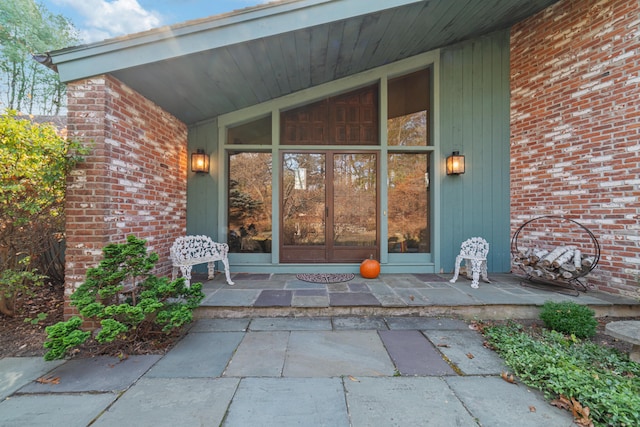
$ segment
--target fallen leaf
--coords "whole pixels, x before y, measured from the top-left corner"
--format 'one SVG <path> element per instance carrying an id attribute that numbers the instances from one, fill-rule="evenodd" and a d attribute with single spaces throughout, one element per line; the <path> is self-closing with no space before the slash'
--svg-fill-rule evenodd
<path id="1" fill-rule="evenodd" d="M 410 295 L 409 298 L 411 301 L 414 301 L 415 297 L 412 295 Z"/>
<path id="2" fill-rule="evenodd" d="M 469 359 L 473 359 L 475 356 L 471 353 L 467 353 L 466 355 Z"/>
<path id="3" fill-rule="evenodd" d="M 530 412 L 536 412 L 536 407 L 532 405 L 530 406 L 529 407 Z"/>
<path id="4" fill-rule="evenodd" d="M 359 382 L 361 381 L 356 378 L 350 375 L 348 378 L 352 381 L 355 382 Z"/>
<path id="5" fill-rule="evenodd" d="M 561 395 L 559 398 L 551 401 L 550 404 L 557 407 L 561 409 L 569 410 L 571 408 L 571 404 L 567 398 L 565 396 Z"/>
<path id="6" fill-rule="evenodd" d="M 515 380 L 513 374 L 509 374 L 508 372 L 502 372 L 501 374 L 501 378 L 506 381 L 510 383 L 515 383 Z"/>
<path id="7" fill-rule="evenodd" d="M 451 348 L 450 347 L 450 345 L 445 343 L 441 343 L 436 345 L 438 346 L 437 347 Z"/>
<path id="8" fill-rule="evenodd" d="M 36 382 L 44 384 L 59 384 L 60 382 L 60 377 L 47 376 L 43 376 L 35 380 Z"/>

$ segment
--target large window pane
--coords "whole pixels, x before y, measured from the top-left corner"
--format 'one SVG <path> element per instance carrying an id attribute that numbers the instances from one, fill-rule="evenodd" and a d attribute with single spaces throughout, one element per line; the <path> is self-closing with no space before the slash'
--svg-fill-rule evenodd
<path id="1" fill-rule="evenodd" d="M 228 184 L 229 191 L 228 198 L 228 242 L 231 252 L 260 253 L 270 253 L 272 237 L 272 211 L 271 207 L 272 193 L 272 157 L 270 153 L 249 152 L 229 153 Z"/>
<path id="2" fill-rule="evenodd" d="M 426 253 L 430 251 L 429 210 L 429 173 L 428 169 L 429 157 L 428 153 L 395 153 L 389 154 L 388 161 L 388 237 L 389 245 L 388 249 L 390 253 Z"/>
<path id="3" fill-rule="evenodd" d="M 334 154 L 334 163 L 333 203 L 334 209 L 334 245 L 339 246 L 375 246 L 377 241 L 377 193 L 376 184 L 377 169 L 376 154 Z"/>
<path id="4" fill-rule="evenodd" d="M 388 85 L 388 129 L 387 138 L 389 146 L 425 146 L 430 145 L 429 136 L 430 104 L 429 85 L 429 70 L 423 70 L 391 80 Z"/>
<path id="5" fill-rule="evenodd" d="M 244 145 L 271 145 L 272 130 L 271 121 L 271 115 L 246 123 L 232 127 L 229 127 L 227 131 L 227 144 Z"/>
<path id="6" fill-rule="evenodd" d="M 326 214 L 325 154 L 307 153 L 285 153 L 283 157 L 283 183 L 282 222 L 283 226 L 282 241 L 283 245 L 307 246 L 324 245 L 325 241 Z"/>

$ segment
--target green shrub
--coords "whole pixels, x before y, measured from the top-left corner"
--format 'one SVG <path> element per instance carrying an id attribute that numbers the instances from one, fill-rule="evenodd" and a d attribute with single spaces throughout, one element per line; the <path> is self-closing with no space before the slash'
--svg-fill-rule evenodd
<path id="1" fill-rule="evenodd" d="M 186 287 L 183 277 L 170 282 L 169 278 L 153 276 L 150 272 L 158 261 L 157 253 L 147 254 L 144 240 L 138 239 L 134 236 L 128 236 L 126 243 L 106 245 L 103 249 L 103 259 L 97 267 L 88 269 L 85 282 L 71 295 L 71 305 L 77 306 L 82 317 L 86 319 L 98 321 L 101 326 L 94 338 L 99 343 L 119 342 L 123 343 L 146 339 L 155 332 L 169 333 L 192 321 L 192 313 L 204 297 L 199 282 Z M 80 333 L 81 321 L 74 318 L 67 322 L 61 322 L 46 329 L 48 336 L 45 347 L 51 349 L 45 356 L 46 360 L 62 358 L 70 348 L 80 345 L 89 337 L 89 333 Z"/>
<path id="2" fill-rule="evenodd" d="M 640 426 L 640 364 L 629 361 L 628 357 L 615 350 L 563 335 L 555 331 L 542 330 L 538 336 L 528 332 L 521 325 L 512 324 L 485 328 L 484 332 L 488 342 L 501 356 L 519 379 L 527 385 L 541 390 L 547 399 L 556 399 L 563 395 L 569 399 L 574 398 L 584 407 L 589 407 L 591 419 L 596 426 Z"/>
<path id="3" fill-rule="evenodd" d="M 546 327 L 555 331 L 581 338 L 591 337 L 595 335 L 598 323 L 595 317 L 595 313 L 591 308 L 568 301 L 558 303 L 547 301 L 542 307 L 540 314 L 540 318 L 544 323 Z"/>
<path id="4" fill-rule="evenodd" d="M 80 328 L 82 321 L 79 317 L 75 316 L 65 322 L 59 322 L 45 328 L 48 337 L 43 346 L 50 350 L 45 354 L 44 359 L 49 361 L 63 358 L 68 350 L 85 342 L 91 333 L 87 331 L 81 331 Z"/>

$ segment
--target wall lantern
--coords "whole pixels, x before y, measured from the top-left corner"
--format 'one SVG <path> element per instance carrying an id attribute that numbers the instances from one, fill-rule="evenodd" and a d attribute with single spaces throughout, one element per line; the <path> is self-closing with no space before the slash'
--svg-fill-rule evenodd
<path id="1" fill-rule="evenodd" d="M 198 173 L 209 173 L 209 156 L 205 153 L 203 149 L 197 149 L 197 151 L 191 155 L 191 171 Z"/>
<path id="2" fill-rule="evenodd" d="M 453 151 L 451 155 L 447 157 L 446 162 L 446 175 L 457 175 L 465 173 L 465 156 L 459 154 L 459 151 Z"/>

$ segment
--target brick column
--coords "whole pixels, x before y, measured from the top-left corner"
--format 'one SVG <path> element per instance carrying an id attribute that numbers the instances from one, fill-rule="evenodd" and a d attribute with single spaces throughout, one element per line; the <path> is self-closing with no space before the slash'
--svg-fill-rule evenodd
<path id="1" fill-rule="evenodd" d="M 158 253 L 160 257 L 155 274 L 164 275 L 170 272 L 169 247 L 175 238 L 186 233 L 187 128 L 182 122 L 111 76 L 101 76 L 68 84 L 68 137 L 81 140 L 89 150 L 84 159 L 70 175 L 67 183 L 66 214 L 65 319 L 77 312 L 69 304 L 69 296 L 84 281 L 87 268 L 96 266 L 101 259 L 103 246 L 112 242 L 124 242 L 129 234 L 147 240 L 147 249 Z"/>

